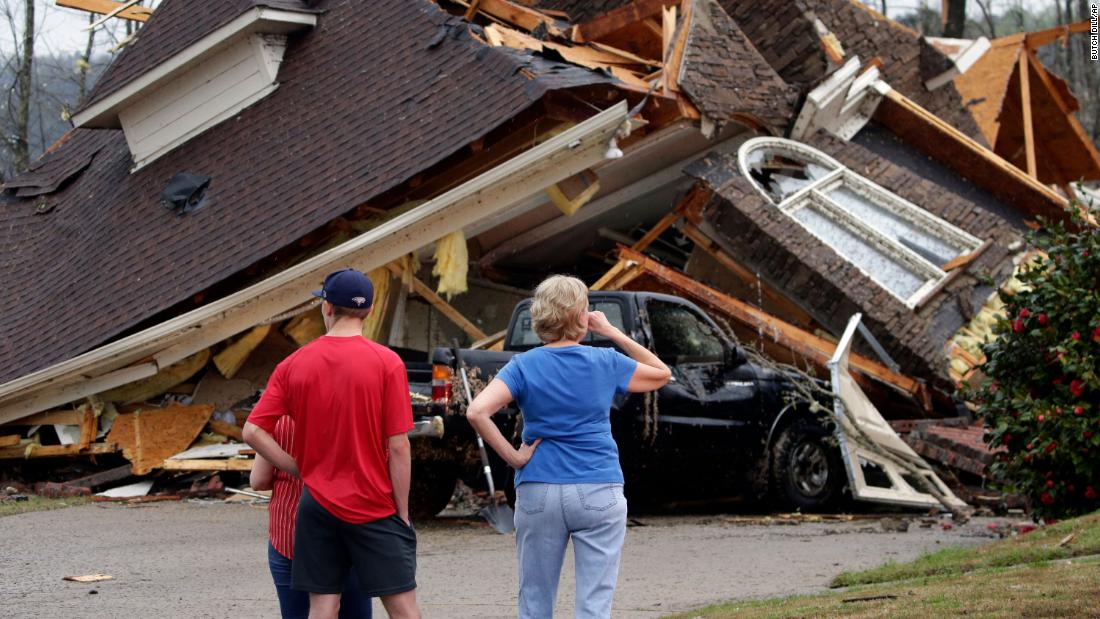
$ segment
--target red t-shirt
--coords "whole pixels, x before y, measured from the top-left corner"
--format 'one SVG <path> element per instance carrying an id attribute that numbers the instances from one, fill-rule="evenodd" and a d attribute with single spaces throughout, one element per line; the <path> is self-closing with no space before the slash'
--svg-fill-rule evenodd
<path id="1" fill-rule="evenodd" d="M 269 538 L 274 549 L 288 559 L 293 559 L 293 544 L 296 513 L 303 487 L 302 481 L 279 469 L 275 469 L 271 499 L 269 506 Z M 286 415 L 277 420 L 273 437 L 284 450 L 291 451 L 293 442 L 293 420 Z"/>
<path id="2" fill-rule="evenodd" d="M 366 523 L 396 514 L 388 465 L 388 437 L 407 432 L 413 428 L 412 411 L 405 365 L 396 353 L 365 338 L 323 336 L 293 353 L 276 367 L 260 400 L 249 416 L 248 421 L 273 434 L 279 418 L 286 414 L 294 419 L 295 430 L 291 454 L 297 463 L 302 480 L 314 498 L 334 516 L 348 523 Z"/>

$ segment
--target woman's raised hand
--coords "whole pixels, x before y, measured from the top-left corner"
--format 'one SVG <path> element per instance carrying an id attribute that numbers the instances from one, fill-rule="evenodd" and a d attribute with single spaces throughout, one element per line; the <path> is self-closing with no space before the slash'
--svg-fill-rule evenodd
<path id="1" fill-rule="evenodd" d="M 588 312 L 587 326 L 589 331 L 595 334 L 609 338 L 619 330 L 610 323 L 603 312 L 599 311 Z"/>

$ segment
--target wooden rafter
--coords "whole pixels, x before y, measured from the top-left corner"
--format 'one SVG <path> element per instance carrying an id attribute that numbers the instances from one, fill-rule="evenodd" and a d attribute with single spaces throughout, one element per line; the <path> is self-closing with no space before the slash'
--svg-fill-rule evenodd
<path id="1" fill-rule="evenodd" d="M 1023 131 L 1026 165 L 1028 175 L 1034 178 L 1038 178 L 1034 130 L 1032 118 L 1032 110 L 1030 84 L 1029 56 L 1022 52 L 1019 56 L 1018 68 L 1019 80 L 1021 91 L 1021 103 L 1023 122 Z"/>
<path id="2" fill-rule="evenodd" d="M 638 0 L 621 7 L 608 11 L 590 21 L 573 26 L 572 37 L 573 42 L 584 42 L 598 40 L 637 22 L 642 22 L 661 13 L 662 9 L 667 6 L 680 4 L 680 0 Z"/>
<path id="3" fill-rule="evenodd" d="M 1032 67 L 1043 87 L 1055 103 L 1062 114 L 1066 117 L 1066 121 L 1093 161 L 1097 168 L 1100 168 L 1100 154 L 1088 134 L 1080 123 L 1069 103 L 1062 99 L 1059 88 L 1055 85 L 1049 73 L 1039 60 L 1035 51 L 1030 49 L 1020 56 L 1026 56 L 1028 64 Z"/>
<path id="4" fill-rule="evenodd" d="M 1024 34 L 1024 41 L 1028 50 L 1034 50 L 1038 48 L 1049 44 L 1073 34 L 1089 33 L 1091 30 L 1091 25 L 1089 21 L 1085 20 L 1070 24 L 1062 25 L 1039 31 L 1031 32 Z"/>
<path id="5" fill-rule="evenodd" d="M 619 249 L 620 274 L 612 280 L 609 289 L 619 288 L 644 275 L 651 276 L 690 299 L 754 330 L 768 334 L 762 339 L 768 354 L 778 359 L 783 351 L 796 354 L 818 367 L 824 368 L 835 350 L 836 344 L 779 319 L 753 306 L 708 287 L 677 271 L 628 248 Z M 930 402 L 925 385 L 913 378 L 894 372 L 881 364 L 853 352 L 848 360 L 857 382 L 868 385 L 871 381 L 889 386 L 909 395 L 927 407 Z"/>
<path id="6" fill-rule="evenodd" d="M 414 292 L 423 298 L 431 305 L 455 324 L 474 340 L 480 340 L 487 337 L 485 333 L 435 292 L 432 288 L 416 277 L 412 275 L 411 280 Z M 400 278 L 404 277 L 404 269 L 399 263 L 393 262 L 386 266 L 396 277 Z"/>
<path id="7" fill-rule="evenodd" d="M 119 11 L 112 16 L 124 19 L 140 22 L 146 22 L 153 13 L 152 7 L 134 6 L 125 7 L 125 3 L 108 0 L 56 0 L 56 6 L 75 9 L 103 15 L 110 15 L 116 11 Z"/>

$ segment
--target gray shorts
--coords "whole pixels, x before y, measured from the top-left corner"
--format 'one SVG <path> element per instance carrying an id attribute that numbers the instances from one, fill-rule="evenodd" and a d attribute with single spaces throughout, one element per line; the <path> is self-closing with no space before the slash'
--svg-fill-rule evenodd
<path id="1" fill-rule="evenodd" d="M 396 515 L 361 524 L 348 523 L 334 516 L 311 496 L 308 489 L 304 489 L 298 507 L 295 529 L 291 589 L 316 593 L 339 593 L 343 591 L 349 568 L 353 565 L 358 575 L 363 595 L 373 597 L 392 595 L 415 589 L 416 555 L 416 535 L 414 530 Z"/>

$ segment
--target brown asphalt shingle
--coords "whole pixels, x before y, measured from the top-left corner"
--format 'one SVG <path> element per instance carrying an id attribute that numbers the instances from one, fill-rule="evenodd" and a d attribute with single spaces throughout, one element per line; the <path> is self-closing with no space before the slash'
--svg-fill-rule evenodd
<path id="1" fill-rule="evenodd" d="M 470 38 L 464 26 L 429 0 L 377 0 L 367 10 L 360 0 L 337 0 L 314 3 L 323 12 L 315 29 L 290 39 L 279 77 L 280 86 L 273 94 L 131 174 L 132 161 L 121 130 L 79 130 L 36 169 L 65 169 L 70 161 L 96 153 L 87 169 L 53 194 L 18 201 L 8 194 L 0 207 L 0 276 L 5 294 L 0 297 L 0 384 L 87 351 L 222 280 L 446 158 L 530 106 L 548 90 L 606 81 L 602 75 L 486 46 Z M 213 176 L 206 208 L 181 218 L 159 205 L 159 191 L 180 170 Z M 163 17 L 188 0 L 166 0 L 157 11 Z M 433 48 L 426 44 L 449 25 L 448 34 Z M 143 36 L 148 45 L 156 45 L 152 23 Z M 541 77 L 531 80 L 519 71 L 524 66 Z"/>

